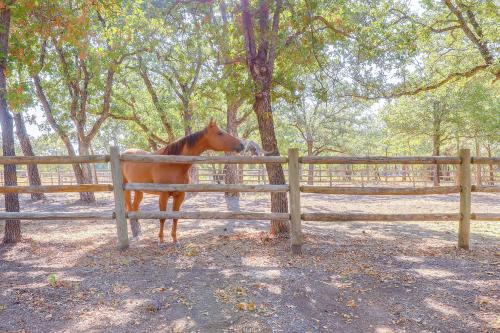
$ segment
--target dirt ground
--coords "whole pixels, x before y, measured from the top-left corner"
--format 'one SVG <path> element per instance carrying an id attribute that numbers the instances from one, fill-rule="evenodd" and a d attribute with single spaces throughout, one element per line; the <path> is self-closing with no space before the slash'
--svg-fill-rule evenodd
<path id="1" fill-rule="evenodd" d="M 472 221 L 472 251 L 463 251 L 456 248 L 457 222 L 394 222 L 304 223 L 305 243 L 302 257 L 291 257 L 287 240 L 268 238 L 268 222 L 244 221 L 180 220 L 178 232 L 180 246 L 160 248 L 157 243 L 158 222 L 142 220 L 142 237 L 121 254 L 116 248 L 115 228 L 112 221 L 68 221 L 22 222 L 24 241 L 14 246 L 0 246 L 0 332 L 135 332 L 148 331 L 177 332 L 498 332 L 500 328 L 500 222 Z M 385 213 L 458 212 L 458 196 L 382 196 L 376 197 L 303 195 L 304 211 L 368 212 Z M 183 210 L 233 210 L 268 211 L 267 196 L 244 195 L 239 202 L 227 201 L 220 194 L 200 194 L 186 200 Z M 43 203 L 31 203 L 23 196 L 23 210 L 44 211 L 112 210 L 112 202 L 108 196 L 100 196 L 97 205 L 85 206 L 75 203 L 76 196 L 58 195 Z M 473 212 L 500 212 L 500 195 L 473 193 Z M 143 209 L 156 209 L 154 198 L 147 198 Z"/>

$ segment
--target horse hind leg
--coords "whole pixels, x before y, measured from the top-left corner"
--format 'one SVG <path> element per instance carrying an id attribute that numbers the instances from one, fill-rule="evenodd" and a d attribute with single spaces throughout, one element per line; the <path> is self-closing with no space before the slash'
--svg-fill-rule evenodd
<path id="1" fill-rule="evenodd" d="M 141 232 L 141 227 L 139 221 L 140 220 L 133 218 L 135 219 L 130 219 L 130 224 L 133 238 L 136 238 L 140 236 Z M 139 209 L 140 204 L 143 198 L 143 192 L 138 191 L 134 191 L 134 199 L 132 204 L 131 205 L 131 211 L 138 211 Z"/>
<path id="2" fill-rule="evenodd" d="M 167 207 L 168 197 L 168 193 L 161 192 L 159 199 L 159 210 L 162 211 L 166 211 Z M 162 218 L 164 219 L 159 219 L 160 223 L 159 234 L 159 243 L 162 244 L 164 243 L 164 228 L 165 220 L 167 219 Z"/>
<path id="3" fill-rule="evenodd" d="M 124 193 L 125 205 L 126 211 L 127 213 L 131 211 L 132 211 L 132 206 L 131 191 L 127 190 L 125 190 Z"/>
<path id="4" fill-rule="evenodd" d="M 180 193 L 174 196 L 173 199 L 173 208 L 172 206 L 173 211 L 179 211 L 180 208 L 183 202 L 185 197 L 185 193 L 184 192 L 180 192 Z M 176 232 L 178 219 L 173 219 L 171 234 L 173 243 L 176 244 L 177 242 Z"/>

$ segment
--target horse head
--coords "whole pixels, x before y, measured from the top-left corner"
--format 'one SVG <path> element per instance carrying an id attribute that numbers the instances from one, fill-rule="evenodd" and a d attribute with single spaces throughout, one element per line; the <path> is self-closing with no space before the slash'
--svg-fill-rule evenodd
<path id="1" fill-rule="evenodd" d="M 215 120 L 211 119 L 206 129 L 205 138 L 207 145 L 208 149 L 219 151 L 230 152 L 234 151 L 236 152 L 240 152 L 245 148 L 241 141 L 237 138 L 229 134 L 218 127 Z"/>

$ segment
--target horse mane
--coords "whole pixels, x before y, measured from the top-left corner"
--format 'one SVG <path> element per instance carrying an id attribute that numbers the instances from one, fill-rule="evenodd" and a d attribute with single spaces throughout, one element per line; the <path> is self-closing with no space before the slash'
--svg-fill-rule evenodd
<path id="1" fill-rule="evenodd" d="M 164 155 L 180 155 L 184 147 L 185 146 L 192 147 L 203 137 L 206 132 L 206 128 L 179 139 L 156 151 L 155 154 Z"/>

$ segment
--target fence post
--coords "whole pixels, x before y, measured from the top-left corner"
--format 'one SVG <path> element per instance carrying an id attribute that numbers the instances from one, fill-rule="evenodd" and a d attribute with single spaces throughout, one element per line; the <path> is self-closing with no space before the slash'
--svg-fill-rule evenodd
<path id="1" fill-rule="evenodd" d="M 471 206 L 471 160 L 470 149 L 460 149 L 460 156 L 461 160 L 459 177 L 460 183 L 460 216 L 458 238 L 458 247 L 464 249 L 468 250 L 470 243 L 470 228 Z"/>
<path id="2" fill-rule="evenodd" d="M 118 241 L 118 245 L 121 250 L 127 249 L 129 245 L 128 236 L 127 220 L 126 216 L 124 196 L 123 183 L 123 177 L 121 169 L 119 157 L 120 157 L 119 148 L 115 146 L 110 146 L 110 161 L 114 195 L 115 207 L 115 220 L 116 224 Z"/>
<path id="3" fill-rule="evenodd" d="M 300 173 L 298 149 L 296 148 L 292 148 L 288 150 L 288 159 L 289 187 L 290 223 L 291 228 L 290 229 L 292 254 L 301 254 L 302 240 L 301 217 L 300 188 Z"/>

